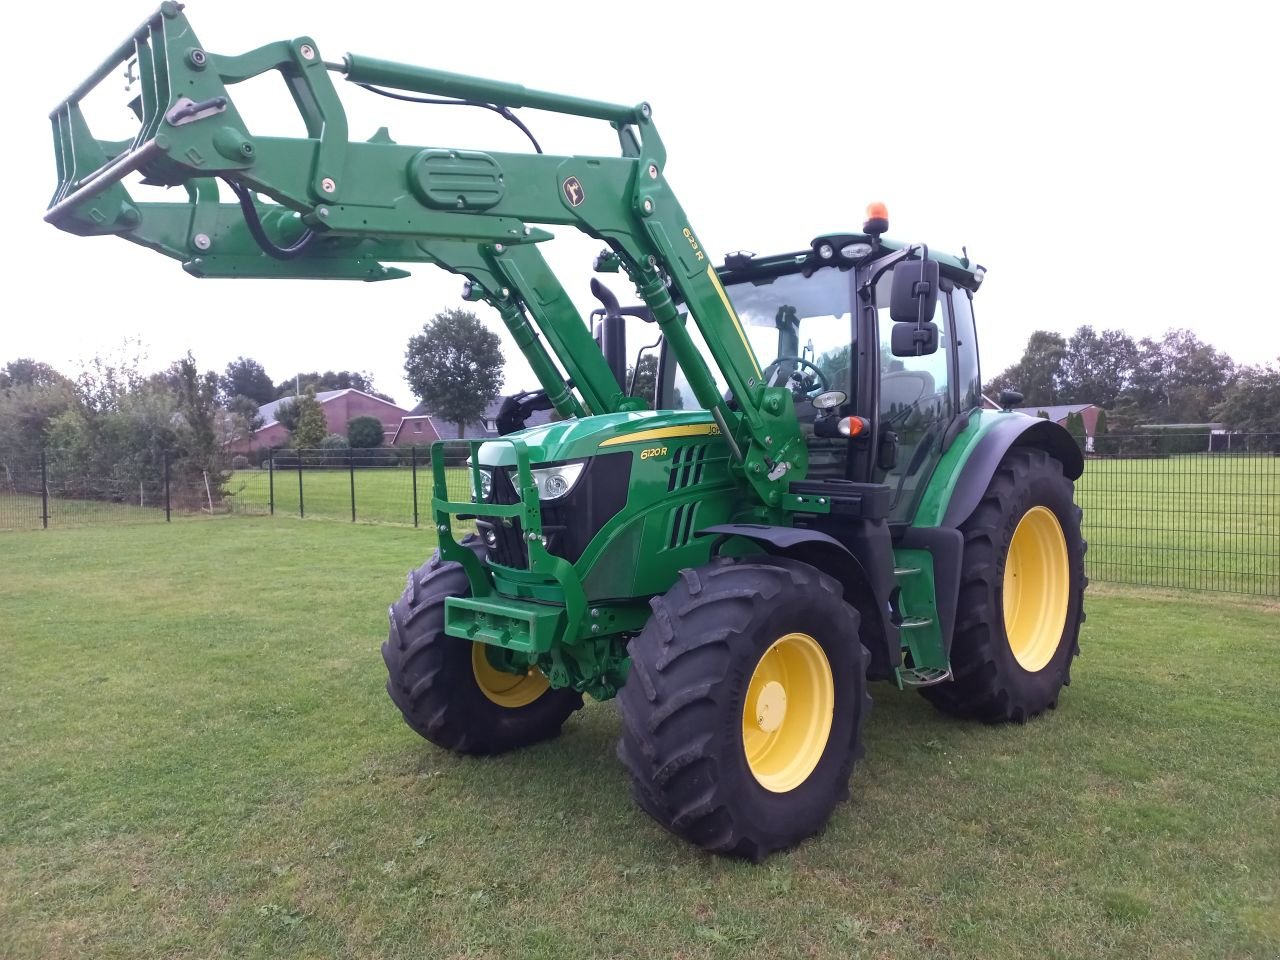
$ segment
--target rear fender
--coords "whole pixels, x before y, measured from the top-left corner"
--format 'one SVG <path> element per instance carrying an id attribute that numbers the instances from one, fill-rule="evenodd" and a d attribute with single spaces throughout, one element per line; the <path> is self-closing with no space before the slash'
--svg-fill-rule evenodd
<path id="1" fill-rule="evenodd" d="M 976 509 L 1002 459 L 1014 445 L 1042 448 L 1062 463 L 1064 474 L 1071 480 L 1079 479 L 1084 469 L 1084 457 L 1075 439 L 1065 428 L 1048 420 L 1015 414 L 999 414 L 991 428 L 983 432 L 974 442 L 974 447 L 961 468 L 940 523 L 941 527 L 958 528 Z"/>

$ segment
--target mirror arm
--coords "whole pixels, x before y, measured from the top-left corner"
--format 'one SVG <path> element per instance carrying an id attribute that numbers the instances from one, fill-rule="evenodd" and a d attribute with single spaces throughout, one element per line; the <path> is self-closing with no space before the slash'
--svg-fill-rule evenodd
<path id="1" fill-rule="evenodd" d="M 888 269 L 903 261 L 913 259 L 916 252 L 922 252 L 922 259 L 928 259 L 928 249 L 926 244 L 909 244 L 880 260 L 873 263 L 867 274 L 867 278 L 859 288 L 858 292 L 860 297 L 865 301 L 869 300 L 874 286 L 884 272 Z"/>

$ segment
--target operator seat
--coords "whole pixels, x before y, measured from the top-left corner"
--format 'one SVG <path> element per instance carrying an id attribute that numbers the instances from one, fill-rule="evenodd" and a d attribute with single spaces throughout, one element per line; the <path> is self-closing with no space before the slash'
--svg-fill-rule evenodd
<path id="1" fill-rule="evenodd" d="M 935 393 L 935 383 L 931 374 L 923 370 L 909 370 L 901 369 L 888 372 L 882 376 L 880 406 L 882 414 L 886 416 L 900 415 Z"/>

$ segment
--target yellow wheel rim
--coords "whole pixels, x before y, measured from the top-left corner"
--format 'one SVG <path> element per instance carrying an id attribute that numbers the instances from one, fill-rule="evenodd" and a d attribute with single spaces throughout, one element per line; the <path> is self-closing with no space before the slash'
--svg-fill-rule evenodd
<path id="1" fill-rule="evenodd" d="M 525 706 L 537 700 L 549 687 L 549 682 L 537 668 L 532 668 L 528 674 L 518 675 L 501 670 L 492 665 L 487 654 L 487 644 L 473 641 L 472 654 L 472 667 L 477 685 L 486 698 L 500 706 L 513 709 Z"/>
<path id="2" fill-rule="evenodd" d="M 1027 672 L 1037 672 L 1048 664 L 1059 646 L 1067 619 L 1070 589 L 1070 567 L 1066 541 L 1061 525 L 1053 512 L 1044 506 L 1034 506 L 1021 518 L 1010 543 L 1005 565 L 1003 599 L 1005 633 L 1016 660 Z"/>
<path id="3" fill-rule="evenodd" d="M 829 662 L 820 645 L 811 637 L 802 633 L 790 633 L 774 642 L 759 660 L 749 683 L 742 718 L 743 741 L 748 766 L 758 782 L 770 792 L 784 793 L 794 789 L 804 782 L 816 767 L 826 747 L 832 726 L 835 697 L 834 681 Z"/>

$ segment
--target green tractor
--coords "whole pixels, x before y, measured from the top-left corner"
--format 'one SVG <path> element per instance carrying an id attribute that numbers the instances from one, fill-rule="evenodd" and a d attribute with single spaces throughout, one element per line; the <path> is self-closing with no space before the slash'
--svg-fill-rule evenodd
<path id="1" fill-rule="evenodd" d="M 465 754 L 495 754 L 555 737 L 585 696 L 620 700 L 622 733 L 618 749 L 640 806 L 668 829 L 709 851 L 756 860 L 818 832 L 844 797 L 862 745 L 870 679 L 914 688 L 942 711 L 991 723 L 1025 721 L 1056 705 L 1078 647 L 1085 580 L 1080 512 L 1072 496 L 1084 459 L 1067 431 L 1052 423 L 982 403 L 973 303 L 985 270 L 969 260 L 886 238 L 888 212 L 873 204 L 860 231 L 820 235 L 798 250 L 764 257 L 739 252 L 714 265 L 665 178 L 666 153 L 648 104 L 615 105 L 354 55 L 331 63 L 306 36 L 229 57 L 203 49 L 177 3 L 164 3 L 52 115 L 60 181 L 45 219 L 74 234 L 119 236 L 176 259 L 196 277 L 387 280 L 406 273 L 385 263 L 430 263 L 465 277 L 465 296 L 496 309 L 542 386 L 510 400 L 500 415 L 504 436 L 433 448 L 433 518 L 440 546 L 389 610 L 388 691 L 410 727 L 435 744 Z M 350 140 L 334 76 L 367 91 L 403 99 L 488 106 L 529 134 L 532 152 L 506 153 L 397 144 L 384 128 L 367 141 Z M 627 307 L 595 280 L 600 309 L 584 319 L 540 254 L 552 226 L 577 228 L 604 244 L 595 270 L 626 274 L 639 302 Z M 514 113 L 520 106 L 608 122 L 618 136 L 618 156 L 548 156 Z M 306 138 L 273 137 L 248 128 L 227 88 L 270 70 L 282 75 L 306 126 Z M 131 79 L 138 134 L 126 142 L 95 139 L 80 106 L 85 94 L 123 63 Z M 659 339 L 653 403 L 634 395 L 626 376 L 625 317 L 652 324 Z M 185 188 L 185 202 L 138 201 L 125 186 L 134 173 L 146 183 Z M 555 411 L 549 424 L 518 429 L 536 408 Z"/>

